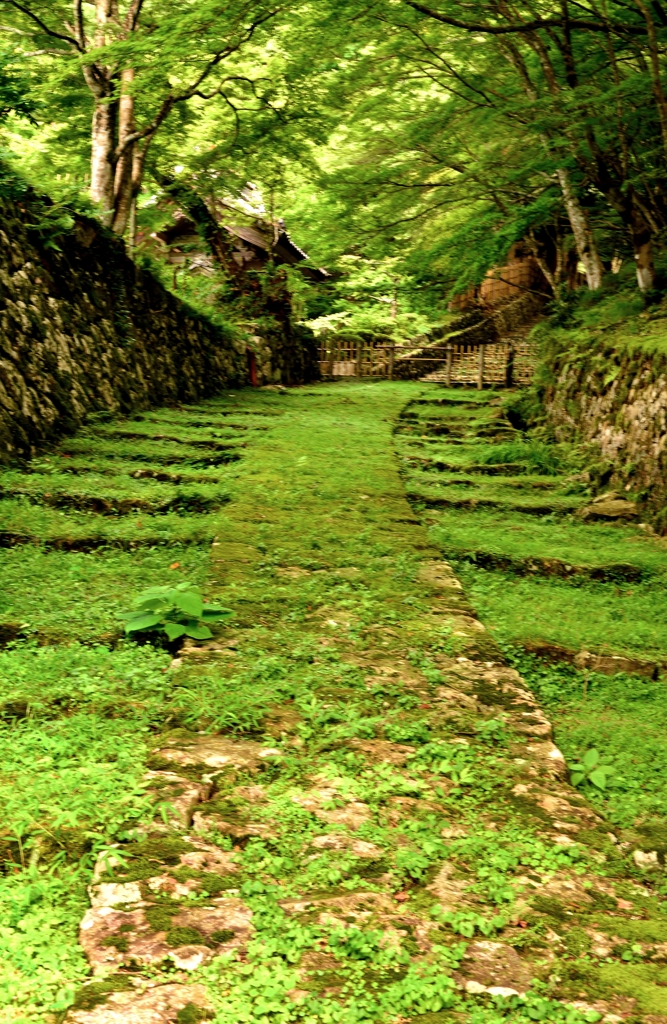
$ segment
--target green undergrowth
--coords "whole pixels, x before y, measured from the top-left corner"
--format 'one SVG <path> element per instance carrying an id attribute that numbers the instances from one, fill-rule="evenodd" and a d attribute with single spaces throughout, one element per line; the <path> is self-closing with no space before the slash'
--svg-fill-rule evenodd
<path id="1" fill-rule="evenodd" d="M 467 405 L 467 392 L 438 389 L 444 404 L 413 403 L 407 411 L 416 435 L 431 418 L 433 407 L 446 426 L 449 414 L 458 435 L 455 444 L 449 435 L 429 440 L 426 455 L 418 437 L 396 435 L 404 477 L 414 506 L 429 524 L 431 539 L 458 565 L 467 592 L 483 621 L 497 638 L 519 644 L 539 641 L 574 651 L 589 650 L 663 662 L 667 648 L 667 609 L 662 582 L 667 566 L 667 550 L 662 541 L 641 531 L 636 525 L 584 523 L 577 514 L 591 499 L 576 470 L 586 454 L 568 445 L 552 445 L 515 430 L 501 413 L 507 402 L 490 391 L 483 397 L 498 429 L 515 436 L 502 441 L 479 436 L 479 408 Z M 425 456 L 433 463 L 457 466 L 460 485 L 436 483 L 449 478 L 447 472 L 423 469 Z M 498 466 L 499 475 L 485 476 L 465 469 Z M 557 571 L 539 561 L 560 563 Z M 543 474 L 533 475 L 538 458 Z M 517 495 L 510 504 L 507 493 Z M 527 472 L 516 475 L 520 465 Z M 445 507 L 438 509 L 438 496 Z"/>
<path id="2" fill-rule="evenodd" d="M 544 355 L 566 347 L 576 359 L 579 353 L 588 355 L 593 347 L 603 345 L 619 353 L 632 352 L 660 355 L 667 355 L 667 304 L 664 298 L 647 305 L 636 290 L 631 267 L 621 271 L 621 280 L 608 276 L 601 290 L 594 292 L 581 292 L 574 297 L 568 308 L 539 325 L 533 332 L 533 339 L 542 346 Z"/>
<path id="3" fill-rule="evenodd" d="M 96 513 L 57 509 L 42 505 L 36 505 L 22 499 L 6 499 L 0 502 L 0 536 L 4 536 L 7 547 L 17 543 L 30 542 L 39 546 L 73 547 L 98 546 L 148 547 L 166 544 L 207 544 L 212 542 L 218 517 L 216 513 L 190 514 L 185 516 L 176 512 L 146 517 L 146 513 L 136 512 L 120 516 L 101 516 Z"/>
<path id="4" fill-rule="evenodd" d="M 667 571 L 667 548 L 633 525 L 595 523 L 587 524 L 571 519 L 526 516 L 521 514 L 478 509 L 463 516 L 458 512 L 441 511 L 430 530 L 434 541 L 450 553 L 463 555 L 477 551 L 526 560 L 533 558 L 556 559 L 569 565 L 599 567 L 631 564 L 647 576 L 662 577 Z"/>
<path id="5" fill-rule="evenodd" d="M 457 567 L 467 592 L 482 619 L 498 638 L 516 643 L 541 641 L 562 646 L 574 652 L 585 650 L 633 657 L 663 663 L 667 651 L 667 597 L 661 585 L 652 581 L 607 583 L 590 582 L 576 577 L 569 580 L 534 578 L 476 568 L 467 562 L 459 562 Z"/>
<path id="6" fill-rule="evenodd" d="M 626 850 L 610 842 L 607 822 L 581 842 L 559 843 L 543 814 L 512 794 L 525 764 L 526 737 L 512 732 L 504 705 L 455 693 L 457 659 L 499 657 L 485 635 L 437 607 L 438 594 L 419 570 L 440 556 L 405 499 L 391 436 L 398 415 L 411 398 L 442 397 L 442 390 L 410 382 L 352 383 L 224 396 L 195 410 L 200 417 L 235 410 L 234 421 L 271 423 L 269 431 L 246 431 L 247 448 L 226 479 L 233 500 L 217 513 L 215 546 L 168 544 L 131 551 L 45 551 L 35 543 L 5 550 L 2 623 L 15 616 L 29 637 L 0 650 L 0 838 L 4 864 L 0 882 L 0 1021 L 51 1024 L 72 1003 L 82 1010 L 102 992 L 80 987 L 87 970 L 76 938 L 95 859 L 103 853 L 110 881 L 136 881 L 148 900 L 147 916 L 173 946 L 199 938 L 198 928 L 173 920 L 185 908 L 200 909 L 231 896 L 252 910 L 254 930 L 241 955 L 219 949 L 230 938 L 226 928 L 203 937 L 213 960 L 189 977 L 206 988 L 217 1023 L 387 1024 L 400 1018 L 430 1024 L 522 1024 L 530 1020 L 594 1024 L 601 1016 L 593 1009 L 571 1007 L 581 992 L 615 994 L 602 971 L 614 968 L 626 989 L 639 971 L 661 970 L 623 939 L 607 960 L 586 959 L 586 981 L 574 976 L 592 913 L 608 917 L 601 930 L 612 936 L 632 921 L 616 897 L 633 896 Z M 235 613 L 205 658 L 122 641 L 116 616 L 145 588 L 187 581 Z M 180 865 L 184 842 L 169 800 L 170 749 L 212 742 L 239 743 L 249 760 L 214 771 L 215 790 L 197 806 L 199 833 L 231 859 L 219 873 Z M 475 941 L 504 943 L 534 980 L 523 996 L 464 992 L 453 980 Z M 646 814 L 660 815 L 658 786 L 619 791 L 617 815 Z M 584 909 L 567 896 L 539 901 L 539 888 L 563 876 L 596 895 Z M 158 896 L 145 882 L 166 869 L 191 887 L 189 897 Z M 645 886 L 640 912 L 654 923 L 661 917 L 659 886 Z M 172 961 L 132 975 L 165 982 L 176 978 Z M 187 781 L 200 781 L 206 765 L 188 764 L 176 769 Z M 551 931 L 567 932 L 569 941 L 547 957 Z M 110 937 L 118 954 L 133 940 L 129 930 Z M 433 926 L 430 952 L 421 949 L 423 921 Z M 591 733 L 604 759 L 612 757 L 600 731 Z M 450 885 L 458 895 L 455 913 L 443 908 Z M 580 758 L 585 741 L 575 737 L 567 751 Z M 569 676 L 552 699 L 566 702 Z M 657 1004 L 652 988 L 638 1009 Z M 143 528 L 154 530 L 158 516 L 148 514 Z M 596 676 L 591 698 L 603 692 Z M 115 627 L 113 642 L 98 642 Z"/>
<path id="7" fill-rule="evenodd" d="M 662 540 L 646 533 L 635 524 L 588 522 L 576 516 L 530 515 L 499 508 L 424 510 L 431 538 L 452 562 L 478 615 L 535 692 L 555 724 L 556 740 L 570 763 L 581 761 L 589 751 L 597 750 L 601 767 L 610 769 L 603 790 L 583 780 L 584 791 L 610 823 L 640 829 L 635 838 L 641 849 L 663 849 L 667 816 L 664 794 L 667 753 L 664 737 L 667 710 L 664 683 L 641 676 L 582 671 L 558 659 L 582 651 L 623 656 L 664 665 L 667 654 L 667 603 L 664 585 L 667 551 Z M 446 464 L 457 463 L 463 476 L 467 467 L 500 466 L 499 481 L 514 480 L 521 453 L 535 445 L 554 485 L 579 487 L 581 506 L 591 499 L 572 473 L 582 453 L 519 433 L 515 441 L 484 443 L 477 436 L 477 411 L 473 410 L 465 443 L 454 446 L 445 438 L 429 443 L 428 458 Z M 424 452 L 416 443 L 403 438 L 399 443 L 408 485 L 418 478 L 414 471 Z M 412 403 L 421 420 L 431 416 L 427 406 Z M 542 660 L 525 652 L 532 647 L 544 650 Z M 463 392 L 445 392 L 449 401 L 462 400 Z M 455 420 L 457 432 L 461 433 L 461 405 Z M 491 393 L 486 399 L 492 409 L 498 400 Z"/>
<path id="8" fill-rule="evenodd" d="M 667 746 L 664 739 L 667 726 L 667 705 L 664 682 L 621 673 L 611 676 L 589 671 L 585 672 L 563 664 L 550 664 L 517 648 L 505 647 L 507 654 L 554 721 L 557 742 L 570 763 L 580 758 L 591 748 L 601 753 L 601 763 L 613 769 L 603 792 L 592 786 L 585 786 L 587 795 L 612 823 L 630 826 L 636 821 L 649 823 L 646 846 L 655 849 L 656 837 L 650 835 L 650 823 L 654 822 L 665 833 L 658 845 L 667 844 Z"/>
<path id="9" fill-rule="evenodd" d="M 101 549 L 90 552 L 47 550 L 27 544 L 0 551 L 0 573 L 3 583 L 0 599 L 0 623 L 5 630 L 27 636 L 37 634 L 52 643 L 59 640 L 108 638 L 120 635 L 119 614 L 148 580 L 157 585 L 164 585 L 185 579 L 198 584 L 205 584 L 208 564 L 208 546 L 182 546 L 177 543 L 130 552 Z M 177 569 L 169 568 L 178 561 Z"/>

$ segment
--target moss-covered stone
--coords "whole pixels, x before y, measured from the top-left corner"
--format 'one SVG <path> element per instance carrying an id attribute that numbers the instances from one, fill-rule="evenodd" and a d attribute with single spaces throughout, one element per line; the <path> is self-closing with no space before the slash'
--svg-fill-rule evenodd
<path id="1" fill-rule="evenodd" d="M 116 975 L 103 981 L 94 981 L 82 987 L 77 993 L 71 1009 L 85 1011 L 92 1010 L 105 1003 L 110 995 L 116 992 L 122 992 L 130 990 L 133 986 L 130 977 L 126 975 Z"/>
<path id="2" fill-rule="evenodd" d="M 195 944 L 206 944 L 206 937 L 198 930 L 190 927 L 180 926 L 181 927 L 171 928 L 167 931 L 166 938 L 167 945 L 171 947 L 177 947 Z"/>

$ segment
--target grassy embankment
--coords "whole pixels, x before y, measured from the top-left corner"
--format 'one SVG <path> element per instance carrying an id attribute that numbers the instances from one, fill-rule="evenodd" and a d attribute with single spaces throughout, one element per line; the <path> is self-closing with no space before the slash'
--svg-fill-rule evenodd
<path id="1" fill-rule="evenodd" d="M 0 654 L 0 741 L 2 822 L 0 840 L 6 870 L 0 886 L 0 962 L 0 1020 L 33 1019 L 43 1011 L 64 1009 L 89 969 L 75 939 L 95 850 L 118 837 L 145 813 L 146 800 L 141 782 L 147 753 L 147 734 L 170 713 L 173 696 L 168 653 L 121 642 L 119 614 L 142 588 L 184 577 L 201 585 L 206 583 L 210 548 L 220 508 L 229 499 L 228 464 L 239 457 L 247 427 L 257 420 L 231 422 L 223 409 L 200 426 L 198 410 L 153 412 L 116 422 L 99 422 L 32 462 L 24 471 L 6 470 L 0 477 L 1 578 L 0 635 L 7 646 Z M 184 677 L 179 696 L 192 696 Z"/>
<path id="2" fill-rule="evenodd" d="M 504 417 L 502 395 L 442 391 L 437 398 L 412 404 L 404 413 L 398 435 L 408 490 L 429 525 L 431 537 L 456 566 L 476 610 L 556 719 L 557 740 L 570 760 L 595 747 L 614 770 L 607 792 L 593 795 L 614 821 L 626 823 L 654 816 L 663 827 L 667 815 L 667 746 L 664 741 L 667 712 L 664 683 L 635 676 L 606 676 L 557 662 L 580 651 L 615 655 L 667 665 L 667 542 L 649 535 L 636 524 L 583 522 L 576 513 L 591 501 L 591 493 L 579 478 L 585 456 L 574 446 L 552 444 L 516 432 Z M 551 665 L 526 655 L 527 651 L 551 648 Z"/>
<path id="3" fill-rule="evenodd" d="M 493 640 L 478 631 L 464 597 L 429 571 L 436 549 L 408 508 L 392 449 L 393 422 L 407 401 L 443 391 L 403 382 L 225 395 L 205 406 L 96 425 L 19 473 L 1 477 L 4 537 L 23 542 L 2 552 L 5 635 L 24 636 L 1 652 L 0 799 L 5 870 L 0 880 L 0 1021 L 51 1021 L 74 1000 L 82 1014 L 145 978 L 158 983 L 183 981 L 166 952 L 187 940 L 216 955 L 190 979 L 203 984 L 218 1024 L 236 1024 L 238 1019 L 345 1023 L 395 1019 L 398 1015 L 426 1023 L 597 1019 L 586 1006 L 600 999 L 638 1014 L 667 1012 L 660 944 L 667 940 L 660 881 L 646 883 L 629 858 L 633 845 L 654 850 L 654 836 L 620 830 L 618 844 L 551 771 L 544 723 L 484 662 L 498 655 Z M 214 772 L 216 793 L 201 805 L 195 837 L 228 865 L 223 871 L 177 867 L 193 838 L 187 823 L 167 833 L 153 794 L 142 780 L 147 764 L 159 772 L 175 764 L 150 757 L 155 750 L 195 746 L 202 731 L 224 740 L 269 742 L 278 752 L 263 764 Z M 121 641 L 117 615 L 143 587 L 188 578 L 237 612 L 207 658 L 186 657 L 170 670 L 171 655 Z M 110 981 L 80 987 L 88 971 L 76 937 L 97 852 L 113 843 L 120 860 L 114 879 L 136 881 L 148 906 L 110 936 L 100 952 L 109 958 Z M 175 923 L 186 908 L 204 927 L 212 899 L 220 916 L 238 897 L 252 911 L 255 936 L 238 959 L 226 930 L 199 932 Z M 166 954 L 144 970 L 133 957 L 133 929 L 153 927 Z M 493 590 L 468 577 L 486 621 L 494 622 Z M 178 880 L 182 895 L 162 895 L 147 883 L 154 875 Z M 659 573 L 656 546 L 635 547 L 644 571 Z M 497 946 L 495 976 L 474 940 L 492 937 Z M 566 490 L 548 495 L 559 503 L 560 518 L 582 499 Z M 492 512 L 455 507 L 453 528 Z M 412 420 L 419 451 L 444 442 L 420 439 L 430 429 Z M 485 403 L 468 407 L 488 428 L 494 408 Z M 430 419 L 446 419 L 447 407 L 414 405 Z M 547 794 L 559 794 L 559 822 L 544 810 Z M 517 986 L 527 997 L 485 993 L 484 988 Z M 198 1019 L 195 1000 L 179 1014 L 179 1024 Z M 202 779 L 203 765 L 180 769 L 187 780 Z M 443 523 L 433 535 L 449 551 Z M 463 414 L 463 433 L 480 433 Z"/>

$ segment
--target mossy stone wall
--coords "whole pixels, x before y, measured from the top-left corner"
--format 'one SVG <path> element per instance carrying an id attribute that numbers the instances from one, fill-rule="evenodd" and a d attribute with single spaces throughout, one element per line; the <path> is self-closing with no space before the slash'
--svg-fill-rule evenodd
<path id="1" fill-rule="evenodd" d="M 550 380 L 546 387 L 545 402 L 548 418 L 559 440 L 579 440 L 599 446 L 600 458 L 591 468 L 592 481 L 598 490 L 612 488 L 624 490 L 639 497 L 645 512 L 664 532 L 667 528 L 667 359 L 663 354 L 628 350 L 622 351 L 602 344 L 586 351 L 575 349 L 553 358 L 548 368 Z"/>
<path id="2" fill-rule="evenodd" d="M 247 380 L 246 343 L 196 314 L 126 256 L 124 245 L 92 220 L 77 217 L 74 228 L 50 241 L 44 228 L 34 227 L 44 215 L 44 206 L 28 195 L 24 201 L 0 199 L 0 462 L 27 456 L 47 440 L 77 428 L 91 412 L 105 410 L 124 412 L 156 405 L 195 401 Z"/>

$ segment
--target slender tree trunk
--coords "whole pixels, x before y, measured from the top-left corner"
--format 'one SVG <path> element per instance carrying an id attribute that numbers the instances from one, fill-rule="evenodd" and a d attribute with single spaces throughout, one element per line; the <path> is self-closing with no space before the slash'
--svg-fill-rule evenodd
<path id="1" fill-rule="evenodd" d="M 136 245 L 137 219 L 137 207 L 136 196 L 132 201 L 130 213 L 128 232 L 127 247 L 130 255 L 133 256 Z"/>
<path id="2" fill-rule="evenodd" d="M 652 89 L 660 121 L 663 148 L 667 154 L 667 101 L 662 83 L 660 64 L 660 46 L 658 40 L 654 21 L 648 6 L 643 0 L 635 0 L 636 5 L 644 17 L 646 25 L 651 67 Z"/>
<path id="3" fill-rule="evenodd" d="M 91 181 L 90 193 L 93 201 L 101 204 L 103 222 L 109 224 L 113 211 L 113 169 L 111 161 L 115 143 L 116 109 L 114 103 L 106 98 L 102 98 L 96 102 L 92 122 Z"/>
<path id="4" fill-rule="evenodd" d="M 601 285 L 604 272 L 587 216 L 575 192 L 572 188 L 568 172 L 565 168 L 559 168 L 557 172 L 567 214 L 572 230 L 578 255 L 585 268 L 587 283 L 590 290 L 597 290 Z M 525 93 L 530 100 L 534 102 L 538 99 L 537 90 L 530 77 L 528 69 L 517 47 L 513 43 L 505 42 L 500 46 L 508 61 L 518 73 Z M 538 34 L 532 33 L 527 36 L 528 43 L 538 56 L 551 96 L 556 99 L 560 93 L 554 69 L 547 50 Z M 556 149 L 548 135 L 544 134 L 542 140 L 547 152 L 554 156 Z M 504 6 L 501 13 L 506 13 Z"/>
<path id="5" fill-rule="evenodd" d="M 582 207 L 572 187 L 567 170 L 562 168 L 557 170 L 557 174 L 561 188 L 569 221 L 572 228 L 578 255 L 584 267 L 588 286 L 592 290 L 596 290 L 601 287 L 604 270 L 598 253 L 593 234 L 585 211 Z"/>
<path id="6" fill-rule="evenodd" d="M 111 78 L 109 70 L 96 65 L 94 75 L 91 70 L 85 76 L 89 83 L 94 82 L 95 102 L 92 125 L 91 180 L 91 198 L 102 205 L 102 219 L 105 224 L 110 224 L 113 213 L 113 166 L 111 160 L 115 146 L 117 113 L 116 104 L 112 99 Z M 117 0 L 95 0 L 95 47 L 102 47 L 108 42 L 109 24 L 117 14 Z"/>
<path id="7" fill-rule="evenodd" d="M 114 204 L 114 211 L 111 225 L 114 232 L 121 236 L 125 233 L 134 199 L 134 146 L 130 145 L 117 162 L 115 169 L 113 192 Z M 134 78 L 134 69 L 128 68 L 123 71 L 121 77 L 121 93 L 119 104 L 118 142 L 121 146 L 125 139 L 135 131 L 134 98 L 131 91 Z"/>
<path id="8" fill-rule="evenodd" d="M 652 239 L 653 235 L 650 226 L 637 210 L 632 210 L 629 219 L 629 229 L 633 246 L 638 286 L 642 294 L 650 291 L 653 287 L 655 279 L 655 274 Z"/>
<path id="9" fill-rule="evenodd" d="M 555 297 L 556 294 L 557 282 L 557 277 L 551 271 L 546 261 L 542 256 L 540 250 L 540 246 L 533 229 L 531 228 L 527 236 L 532 254 L 549 285 Z"/>

